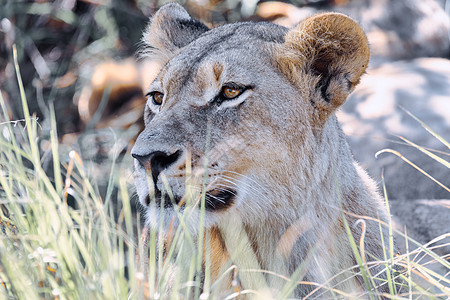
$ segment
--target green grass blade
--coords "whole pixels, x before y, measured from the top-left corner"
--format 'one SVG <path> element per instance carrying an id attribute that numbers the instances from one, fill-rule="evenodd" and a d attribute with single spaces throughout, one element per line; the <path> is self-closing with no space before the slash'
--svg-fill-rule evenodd
<path id="1" fill-rule="evenodd" d="M 450 149 L 450 143 L 448 142 L 444 139 L 438 134 L 434 131 L 427 125 L 422 121 L 415 116 L 410 112 L 403 107 L 401 106 L 399 107 L 403 110 L 410 116 L 415 120 L 424 128 L 437 139 L 443 144 Z"/>
<path id="2" fill-rule="evenodd" d="M 50 114 L 51 128 L 52 128 L 50 133 L 51 137 L 51 144 L 53 160 L 53 166 L 55 182 L 55 186 L 58 194 L 62 195 L 63 188 L 61 172 L 60 164 L 59 151 L 59 146 L 58 142 L 56 121 L 55 112 L 53 104 L 53 102 L 50 102 Z"/>
<path id="3" fill-rule="evenodd" d="M 408 144 L 414 147 L 430 157 L 438 162 L 443 165 L 450 169 L 450 162 L 445 161 L 445 160 L 431 152 L 420 146 L 416 144 L 401 136 L 396 136 L 401 139 Z"/>
<path id="4" fill-rule="evenodd" d="M 382 172 L 381 178 L 382 176 L 383 193 L 385 201 L 387 214 L 388 218 L 388 223 L 389 245 L 389 254 L 390 268 L 386 263 L 386 271 L 389 289 L 389 290 L 392 295 L 396 295 L 397 288 L 396 290 L 394 279 L 391 273 L 391 268 L 394 264 L 394 241 L 392 227 L 392 220 L 388 196 L 384 179 L 384 173 Z M 384 240 L 384 235 L 382 234 L 382 230 L 381 223 L 379 223 L 380 229 L 380 234 L 382 242 L 383 248 L 384 260 L 387 261 L 388 259 L 385 249 Z"/>
<path id="5" fill-rule="evenodd" d="M 28 105 L 20 71 L 18 62 L 16 45 L 14 43 L 13 48 L 13 57 L 16 74 L 18 86 L 19 86 L 20 98 L 21 98 L 22 108 L 24 115 L 29 142 L 29 146 L 31 147 L 31 152 L 33 159 L 33 161 L 36 166 L 40 165 L 39 160 L 39 152 L 36 143 L 36 136 L 34 131 L 33 133 L 33 126 L 31 122 L 31 116 L 28 107 Z"/>
<path id="6" fill-rule="evenodd" d="M 409 160 L 404 156 L 397 151 L 390 149 L 385 149 L 378 151 L 375 155 L 375 157 L 378 157 L 380 154 L 385 153 L 391 153 L 399 157 L 407 163 L 426 176 L 437 184 L 448 192 L 450 193 L 450 188 L 447 187 L 443 184 L 437 180 L 425 171 Z"/>

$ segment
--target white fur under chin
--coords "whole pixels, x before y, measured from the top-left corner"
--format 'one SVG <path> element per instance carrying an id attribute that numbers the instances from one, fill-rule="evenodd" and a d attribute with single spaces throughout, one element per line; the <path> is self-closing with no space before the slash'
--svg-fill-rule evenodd
<path id="1" fill-rule="evenodd" d="M 177 213 L 174 207 L 170 207 L 163 209 L 159 208 L 153 201 L 146 209 L 146 227 L 157 230 L 161 229 L 164 233 L 168 233 L 169 229 L 172 225 L 174 231 L 180 226 L 184 226 L 184 230 L 187 230 L 188 233 L 192 235 L 197 235 L 201 226 L 200 222 L 201 210 L 197 207 L 182 208 Z M 217 218 L 214 213 L 206 211 L 204 213 L 204 228 L 209 228 L 217 223 Z M 183 225 L 181 225 L 180 218 L 183 220 Z"/>

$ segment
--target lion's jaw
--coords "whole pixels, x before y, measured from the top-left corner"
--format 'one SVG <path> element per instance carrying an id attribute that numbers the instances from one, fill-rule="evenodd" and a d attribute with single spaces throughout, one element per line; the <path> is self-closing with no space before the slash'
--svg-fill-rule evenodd
<path id="1" fill-rule="evenodd" d="M 251 223 L 257 222 L 267 215 L 267 211 L 274 209 L 271 204 L 273 195 L 277 194 L 271 186 L 274 179 L 265 172 L 254 170 L 247 174 L 242 174 L 242 170 L 229 168 L 225 170 L 218 170 L 218 163 L 209 168 L 201 167 L 194 167 L 190 170 L 186 170 L 186 160 L 181 159 L 179 165 L 175 165 L 160 173 L 154 181 L 149 171 L 136 161 L 135 163 L 134 180 L 139 200 L 145 211 L 147 225 L 154 228 L 160 228 L 161 222 L 165 232 L 171 225 L 177 227 L 180 221 L 178 217 L 182 216 L 184 222 L 191 233 L 196 232 L 200 226 L 210 227 L 217 224 L 221 219 L 231 217 L 239 217 Z M 199 225 L 200 216 L 204 212 L 205 220 L 204 225 Z"/>

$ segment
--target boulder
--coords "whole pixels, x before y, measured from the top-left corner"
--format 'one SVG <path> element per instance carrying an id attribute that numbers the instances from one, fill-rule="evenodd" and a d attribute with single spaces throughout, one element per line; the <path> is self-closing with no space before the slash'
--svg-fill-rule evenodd
<path id="1" fill-rule="evenodd" d="M 449 199 L 450 169 L 401 139 L 402 137 L 419 145 L 448 162 L 450 158 L 450 149 L 429 132 L 407 112 L 409 112 L 423 122 L 444 139 L 450 143 L 450 60 L 441 58 L 421 58 L 408 61 L 402 61 L 385 64 L 377 68 L 370 69 L 338 113 L 338 117 L 346 134 L 355 158 L 382 187 L 382 171 L 389 199 Z M 448 189 L 442 187 L 399 157 L 391 153 L 380 153 L 376 159 L 375 154 L 382 149 L 393 149 L 419 167 Z"/>

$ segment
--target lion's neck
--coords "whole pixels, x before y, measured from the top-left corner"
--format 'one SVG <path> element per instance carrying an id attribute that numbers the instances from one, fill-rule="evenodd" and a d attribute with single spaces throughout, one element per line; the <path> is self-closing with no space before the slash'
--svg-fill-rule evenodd
<path id="1" fill-rule="evenodd" d="M 346 252 L 348 236 L 342 221 L 343 211 L 351 211 L 367 215 L 378 215 L 378 209 L 368 198 L 376 197 L 375 193 L 367 188 L 367 180 L 355 169 L 349 148 L 341 131 L 334 126 L 330 126 L 329 130 L 334 130 L 323 135 L 323 139 L 319 136 L 315 145 L 309 149 L 300 149 L 307 156 L 294 156 L 278 169 L 268 172 L 263 169 L 255 171 L 253 177 L 243 184 L 250 188 L 241 193 L 238 206 L 234 208 L 218 222 L 217 228 L 223 242 L 223 250 L 233 263 L 245 269 L 267 270 L 288 277 L 307 260 L 309 265 L 303 279 L 324 280 L 342 265 L 348 267 L 353 265 L 352 256 Z M 279 285 L 273 282 L 281 279 L 276 276 L 260 276 L 253 273 L 244 279 L 251 286 L 265 280 L 270 285 Z M 329 258 L 321 256 L 318 263 L 314 254 L 329 253 Z M 262 187 L 257 192 L 253 187 L 255 182 Z M 339 260 L 334 259 L 339 255 Z"/>

